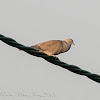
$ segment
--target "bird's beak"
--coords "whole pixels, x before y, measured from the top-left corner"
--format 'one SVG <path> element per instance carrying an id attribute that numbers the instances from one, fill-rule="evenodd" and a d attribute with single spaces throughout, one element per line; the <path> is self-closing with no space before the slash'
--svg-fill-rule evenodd
<path id="1" fill-rule="evenodd" d="M 74 42 L 71 44 L 75 45 Z"/>

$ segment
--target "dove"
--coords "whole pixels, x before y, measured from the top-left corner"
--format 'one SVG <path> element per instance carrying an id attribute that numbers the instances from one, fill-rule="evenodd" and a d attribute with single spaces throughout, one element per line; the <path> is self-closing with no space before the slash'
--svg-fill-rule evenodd
<path id="1" fill-rule="evenodd" d="M 75 45 L 72 39 L 68 39 L 64 40 L 51 40 L 44 42 L 31 46 L 32 47 L 37 50 L 46 54 L 49 56 L 57 57 L 54 55 L 57 55 L 61 53 L 67 52 L 71 47 L 72 44 Z"/>

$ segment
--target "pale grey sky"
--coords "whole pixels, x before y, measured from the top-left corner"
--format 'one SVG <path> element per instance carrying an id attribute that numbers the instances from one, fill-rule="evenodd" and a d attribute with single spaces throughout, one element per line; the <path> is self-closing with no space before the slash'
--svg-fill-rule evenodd
<path id="1" fill-rule="evenodd" d="M 100 55 L 99 57 L 100 45 L 100 1 L 98 0 L 0 0 L 0 34 L 10 37 L 22 44 L 29 46 L 45 41 L 49 40 L 60 39 L 62 40 L 68 38 L 72 38 L 76 45 L 71 48 L 69 52 L 62 54 L 58 55 L 59 59 L 69 64 L 77 65 L 81 68 L 100 75 L 100 62 L 99 64 Z M 48 62 L 41 58 L 36 57 L 28 54 L 15 48 L 11 47 L 0 41 L 0 96 L 0 100 L 38 100 L 95 100 L 100 100 L 100 84 L 93 81 L 86 77 L 75 74 L 69 71 L 58 66 L 52 64 Z M 33 97 L 32 93 L 35 95 Z M 4 96 L 2 95 L 4 92 Z M 20 94 L 18 97 L 18 93 Z"/>

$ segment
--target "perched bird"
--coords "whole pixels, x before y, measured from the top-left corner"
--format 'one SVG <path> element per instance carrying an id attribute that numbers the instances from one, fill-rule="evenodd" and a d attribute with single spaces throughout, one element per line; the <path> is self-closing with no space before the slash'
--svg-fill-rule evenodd
<path id="1" fill-rule="evenodd" d="M 72 39 L 67 39 L 65 40 L 51 40 L 44 42 L 31 46 L 32 47 L 37 50 L 46 54 L 50 56 L 52 56 L 57 57 L 54 55 L 57 55 L 61 53 L 67 52 L 71 47 L 72 43 L 73 44 L 75 45 Z"/>

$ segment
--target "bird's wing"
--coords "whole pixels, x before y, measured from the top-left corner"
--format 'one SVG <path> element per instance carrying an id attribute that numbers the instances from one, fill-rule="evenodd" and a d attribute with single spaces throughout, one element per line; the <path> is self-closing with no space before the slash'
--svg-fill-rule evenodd
<path id="1" fill-rule="evenodd" d="M 44 51 L 51 52 L 53 54 L 59 54 L 60 53 L 62 48 L 62 44 L 60 40 L 51 40 L 49 41 L 45 41 L 47 42 L 40 43 L 36 45 L 32 46 L 33 47 L 38 50 L 43 52 Z"/>

